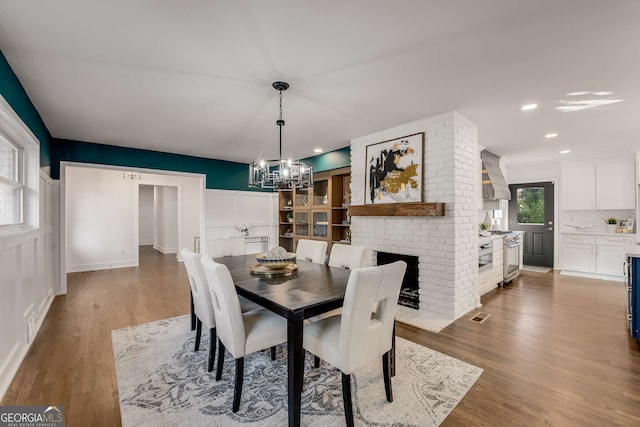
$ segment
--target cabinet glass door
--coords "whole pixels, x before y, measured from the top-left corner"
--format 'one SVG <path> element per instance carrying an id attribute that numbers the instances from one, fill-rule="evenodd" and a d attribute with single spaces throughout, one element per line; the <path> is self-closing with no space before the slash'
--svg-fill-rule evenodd
<path id="1" fill-rule="evenodd" d="M 326 238 L 328 234 L 329 221 L 328 212 L 313 212 L 313 237 L 322 238 Z"/>
<path id="2" fill-rule="evenodd" d="M 315 181 L 313 191 L 313 206 L 317 207 L 328 206 L 329 202 L 328 187 L 328 180 L 323 180 L 321 181 Z"/>
<path id="3" fill-rule="evenodd" d="M 309 236 L 309 212 L 295 212 L 295 236 Z"/>

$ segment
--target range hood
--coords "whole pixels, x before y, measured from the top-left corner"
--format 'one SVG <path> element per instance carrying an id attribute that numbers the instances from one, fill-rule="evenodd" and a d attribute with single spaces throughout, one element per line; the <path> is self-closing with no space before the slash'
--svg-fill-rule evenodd
<path id="1" fill-rule="evenodd" d="M 486 150 L 481 151 L 482 171 L 482 194 L 484 200 L 511 200 L 511 193 L 505 179 L 499 166 L 499 161 L 500 157 Z"/>

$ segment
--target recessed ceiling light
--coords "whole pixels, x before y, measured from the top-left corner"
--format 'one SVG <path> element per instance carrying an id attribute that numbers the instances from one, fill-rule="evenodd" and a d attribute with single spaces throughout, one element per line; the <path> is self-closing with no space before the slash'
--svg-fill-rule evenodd
<path id="1" fill-rule="evenodd" d="M 317 148 L 313 150 L 315 151 L 313 152 L 317 153 L 321 153 L 324 151 L 320 148 Z"/>
<path id="2" fill-rule="evenodd" d="M 586 95 L 590 93 L 591 92 L 581 91 L 576 91 L 578 92 L 573 92 L 565 94 L 568 96 L 577 96 Z"/>
<path id="3" fill-rule="evenodd" d="M 555 107 L 561 111 L 578 111 L 598 107 L 604 106 L 624 101 L 624 99 L 591 99 L 589 100 L 573 101 L 561 100 L 557 101 L 561 104 L 565 104 Z"/>
<path id="4" fill-rule="evenodd" d="M 549 133 L 545 135 L 545 138 L 554 138 L 558 136 L 558 134 L 556 133 Z"/>
<path id="5" fill-rule="evenodd" d="M 612 95 L 613 92 L 609 91 L 598 91 L 594 92 L 586 91 L 575 91 L 577 92 L 572 92 L 565 94 L 568 96 L 577 96 L 590 95 L 603 96 L 607 96 Z"/>
<path id="6" fill-rule="evenodd" d="M 532 110 L 537 108 L 538 106 L 537 104 L 533 103 L 531 104 L 527 104 L 521 107 L 521 110 L 526 111 Z"/>
<path id="7" fill-rule="evenodd" d="M 560 151 L 560 154 L 567 154 L 571 152 L 570 150 L 564 150 Z"/>

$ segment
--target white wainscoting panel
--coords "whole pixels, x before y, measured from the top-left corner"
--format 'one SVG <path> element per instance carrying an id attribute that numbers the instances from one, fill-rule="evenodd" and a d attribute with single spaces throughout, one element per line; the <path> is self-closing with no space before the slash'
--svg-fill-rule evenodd
<path id="1" fill-rule="evenodd" d="M 206 190 L 206 244 L 201 244 L 201 250 L 208 254 L 214 251 L 215 246 L 221 244 L 220 240 L 242 237 L 242 233 L 237 229 L 240 224 L 248 225 L 249 237 L 265 236 L 269 239 L 268 248 L 273 247 L 277 241 L 277 213 L 278 193 L 265 193 L 224 190 Z M 245 247 L 248 254 L 262 252 L 262 246 L 257 243 L 247 243 Z"/>

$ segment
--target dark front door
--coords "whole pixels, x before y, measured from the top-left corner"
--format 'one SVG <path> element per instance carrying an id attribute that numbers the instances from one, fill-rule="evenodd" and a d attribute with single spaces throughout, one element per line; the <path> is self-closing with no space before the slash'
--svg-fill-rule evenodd
<path id="1" fill-rule="evenodd" d="M 540 183 L 517 184 L 509 185 L 511 193 L 511 199 L 509 203 L 509 230 L 524 232 L 523 247 L 523 263 L 527 265 L 547 267 L 553 268 L 554 248 L 554 182 L 538 182 Z"/>

